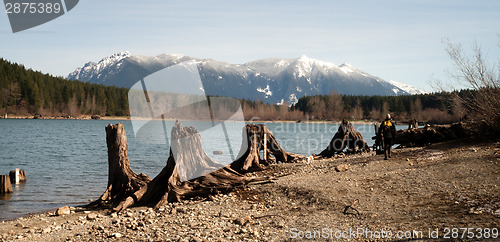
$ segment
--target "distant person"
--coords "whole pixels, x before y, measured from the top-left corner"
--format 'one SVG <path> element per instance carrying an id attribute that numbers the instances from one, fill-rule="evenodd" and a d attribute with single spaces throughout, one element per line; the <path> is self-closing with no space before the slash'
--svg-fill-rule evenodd
<path id="1" fill-rule="evenodd" d="M 386 118 L 381 124 L 378 131 L 379 133 L 379 137 L 381 137 L 383 149 L 384 149 L 385 160 L 392 157 L 391 156 L 391 148 L 394 142 L 396 135 L 396 131 L 395 124 L 392 122 L 390 114 L 387 114 Z"/>

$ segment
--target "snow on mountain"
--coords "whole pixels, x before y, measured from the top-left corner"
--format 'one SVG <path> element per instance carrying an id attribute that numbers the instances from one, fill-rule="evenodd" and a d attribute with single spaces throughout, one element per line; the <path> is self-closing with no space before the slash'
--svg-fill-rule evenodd
<path id="1" fill-rule="evenodd" d="M 149 56 L 131 55 L 127 52 L 121 52 L 104 58 L 97 63 L 89 62 L 68 75 L 68 79 L 76 79 L 81 81 L 129 88 L 142 78 L 166 67 L 190 60 L 198 61 L 199 74 L 203 83 L 203 88 L 207 95 L 226 96 L 254 100 L 260 99 L 268 103 L 283 103 L 287 101 L 290 105 L 296 103 L 300 97 L 315 95 L 327 95 L 333 90 L 339 94 L 352 95 L 404 95 L 426 93 L 426 92 L 407 85 L 393 81 L 388 82 L 380 78 L 372 76 L 346 63 L 339 65 L 310 58 L 304 55 L 296 59 L 270 58 L 248 62 L 243 64 L 232 64 L 211 59 L 200 59 L 177 54 L 164 54 L 153 57 Z"/>
<path id="2" fill-rule="evenodd" d="M 266 88 L 262 89 L 263 88 L 258 88 L 256 89 L 257 91 L 265 94 L 267 99 L 270 96 L 272 96 L 272 91 L 270 89 L 269 85 L 267 85 Z"/>
<path id="3" fill-rule="evenodd" d="M 407 93 L 412 95 L 419 94 L 425 94 L 429 93 L 428 91 L 424 90 L 418 89 L 409 85 L 401 83 L 391 80 L 387 81 L 398 88 L 395 92 L 396 95 L 400 95 L 401 90 Z"/>
<path id="4" fill-rule="evenodd" d="M 345 63 L 341 65 L 340 64 L 339 69 L 342 71 L 347 74 L 351 73 L 356 71 L 356 69 L 351 65 L 347 63 Z"/>

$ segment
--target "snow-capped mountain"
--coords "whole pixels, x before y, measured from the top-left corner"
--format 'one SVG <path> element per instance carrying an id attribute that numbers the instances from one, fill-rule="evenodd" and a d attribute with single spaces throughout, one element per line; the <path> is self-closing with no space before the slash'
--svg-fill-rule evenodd
<path id="1" fill-rule="evenodd" d="M 136 55 L 131 55 L 127 52 L 121 52 L 105 58 L 97 63 L 91 62 L 69 74 L 67 78 L 88 82 L 129 88 L 142 78 L 162 69 L 186 61 L 193 60 L 199 62 L 198 67 L 204 90 L 207 95 L 236 97 L 241 99 L 260 100 L 269 103 L 296 103 L 299 97 L 315 95 L 327 95 L 333 90 L 339 94 L 354 95 L 405 95 L 426 93 L 411 86 L 393 81 L 388 82 L 359 70 L 347 63 L 338 66 L 334 64 L 310 58 L 304 55 L 295 59 L 271 58 L 253 61 L 243 64 L 231 64 L 211 59 L 201 59 L 175 54 L 164 54 L 153 57 Z"/>

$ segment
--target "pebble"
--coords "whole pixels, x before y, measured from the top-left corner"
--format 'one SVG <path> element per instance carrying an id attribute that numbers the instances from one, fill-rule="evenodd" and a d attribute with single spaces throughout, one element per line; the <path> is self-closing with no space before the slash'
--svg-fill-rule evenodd
<path id="1" fill-rule="evenodd" d="M 351 166 L 347 164 L 341 164 L 337 166 L 336 165 L 335 169 L 337 172 L 341 172 L 350 170 Z"/>
<path id="2" fill-rule="evenodd" d="M 58 208 L 56 211 L 56 215 L 61 216 L 68 215 L 72 212 L 71 211 L 69 206 L 65 206 Z"/>
<path id="3" fill-rule="evenodd" d="M 498 218 L 500 218 L 500 209 L 498 209 L 494 212 L 494 216 Z"/>
<path id="4" fill-rule="evenodd" d="M 468 212 L 470 214 L 480 214 L 483 212 L 478 210 L 474 207 L 473 207 L 469 209 Z"/>
<path id="5" fill-rule="evenodd" d="M 86 218 L 88 220 L 96 220 L 97 219 L 97 215 L 93 213 L 89 214 L 88 214 Z"/>

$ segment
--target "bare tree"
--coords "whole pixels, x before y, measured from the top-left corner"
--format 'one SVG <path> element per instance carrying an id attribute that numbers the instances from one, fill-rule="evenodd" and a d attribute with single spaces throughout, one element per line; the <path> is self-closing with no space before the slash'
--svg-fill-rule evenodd
<path id="1" fill-rule="evenodd" d="M 413 100 L 411 103 L 411 117 L 412 119 L 421 120 L 421 115 L 423 108 L 422 103 L 420 98 L 416 98 L 414 102 Z"/>
<path id="2" fill-rule="evenodd" d="M 329 118 L 332 120 L 340 120 L 342 115 L 344 105 L 342 100 L 342 96 L 337 93 L 333 90 L 329 93 L 328 102 L 329 111 L 328 109 Z"/>
<path id="3" fill-rule="evenodd" d="M 453 62 L 456 69 L 451 75 L 453 79 L 463 84 L 471 90 L 469 97 L 465 98 L 461 98 L 462 103 L 472 111 L 478 114 L 478 117 L 485 121 L 490 127 L 494 127 L 498 130 L 500 123 L 500 91 L 499 87 L 500 77 L 500 63 L 489 63 L 478 44 L 473 44 L 472 49 L 472 56 L 466 54 L 463 48 L 460 44 L 454 44 L 446 41 L 446 51 Z"/>
<path id="4" fill-rule="evenodd" d="M 380 109 L 378 109 L 376 108 L 374 106 L 370 112 L 370 119 L 375 120 L 376 120 L 380 119 L 381 115 Z"/>
<path id="5" fill-rule="evenodd" d="M 320 119 L 324 119 L 326 107 L 324 100 L 319 96 L 315 96 L 311 98 L 310 106 L 312 111 L 311 114 L 314 118 Z"/>
<path id="6" fill-rule="evenodd" d="M 361 106 L 361 102 L 359 98 L 356 101 L 356 105 L 353 110 L 352 115 L 355 120 L 359 120 L 363 119 L 363 110 Z"/>
<path id="7" fill-rule="evenodd" d="M 79 108 L 78 109 L 78 104 L 77 99 L 75 93 L 69 101 L 68 104 L 68 111 L 69 115 L 73 117 L 77 117 L 81 115 Z"/>
<path id="8" fill-rule="evenodd" d="M 451 100 L 452 104 L 451 110 L 453 114 L 453 118 L 456 120 L 461 120 L 464 118 L 466 111 L 462 102 L 462 100 L 458 95 L 454 95 Z"/>
<path id="9" fill-rule="evenodd" d="M 389 112 L 389 105 L 385 100 L 382 105 L 382 109 L 380 114 L 380 118 L 378 119 L 383 120 L 384 120 L 386 116 Z"/>

